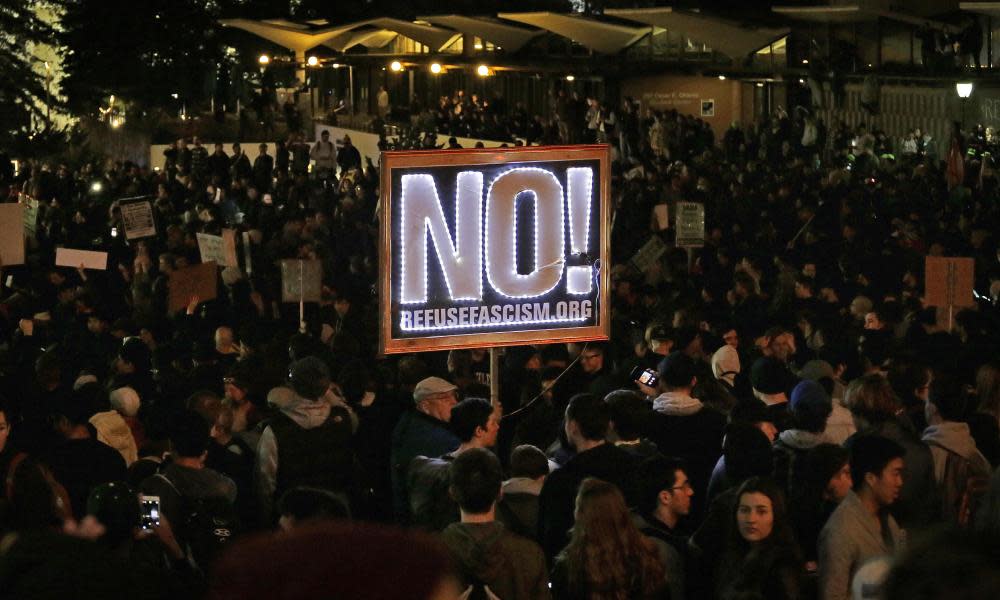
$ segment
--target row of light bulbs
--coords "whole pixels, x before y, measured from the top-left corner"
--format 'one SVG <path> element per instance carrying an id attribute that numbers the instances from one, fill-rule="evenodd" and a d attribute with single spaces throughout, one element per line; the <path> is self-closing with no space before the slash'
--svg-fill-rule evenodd
<path id="1" fill-rule="evenodd" d="M 488 65 L 481 64 L 475 69 L 478 76 L 485 77 L 491 75 L 492 71 Z M 400 72 L 404 70 L 403 64 L 399 60 L 390 62 L 389 68 L 392 72 Z M 441 64 L 435 62 L 430 65 L 429 69 L 432 74 L 441 74 L 445 69 Z M 306 61 L 306 64 L 311 67 L 315 67 L 320 65 L 320 59 L 316 56 L 309 56 Z M 266 54 L 261 54 L 258 59 L 259 64 L 263 66 L 270 64 L 271 58 Z M 574 76 L 570 74 L 565 77 L 566 81 L 571 82 L 575 80 Z M 335 63 L 334 67 L 340 66 Z"/>

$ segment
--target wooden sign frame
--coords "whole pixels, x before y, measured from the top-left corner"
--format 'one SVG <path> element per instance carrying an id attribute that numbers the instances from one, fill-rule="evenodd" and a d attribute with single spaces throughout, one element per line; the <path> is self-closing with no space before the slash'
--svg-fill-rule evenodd
<path id="1" fill-rule="evenodd" d="M 380 275 L 379 282 L 380 321 L 380 351 L 385 354 L 470 348 L 481 348 L 540 343 L 608 340 L 610 332 L 610 262 L 609 252 L 611 216 L 610 173 L 610 150 L 608 145 L 580 145 L 499 149 L 425 150 L 381 153 L 380 220 Z M 578 162 L 597 163 L 597 172 L 593 174 L 592 203 L 597 202 L 599 206 L 591 206 L 591 219 L 596 209 L 600 231 L 598 236 L 589 241 L 591 253 L 596 250 L 600 261 L 594 296 L 594 324 L 543 329 L 503 330 L 478 333 L 446 333 L 407 337 L 394 336 L 392 285 L 398 287 L 400 267 L 394 262 L 393 233 L 396 229 L 396 203 L 393 198 L 394 172 L 400 169 L 414 170 L 422 167 L 485 168 L 538 166 Z M 491 183 L 484 180 L 484 196 Z M 489 285 L 484 276 L 483 286 Z M 441 199 L 446 204 L 453 200 Z"/>

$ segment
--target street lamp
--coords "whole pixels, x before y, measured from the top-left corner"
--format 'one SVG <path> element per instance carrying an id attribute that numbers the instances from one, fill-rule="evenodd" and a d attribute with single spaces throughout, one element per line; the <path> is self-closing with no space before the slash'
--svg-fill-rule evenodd
<path id="1" fill-rule="evenodd" d="M 440 74 L 442 70 L 442 66 L 438 63 L 433 63 L 430 65 L 430 69 L 431 73 L 436 74 Z"/>
<path id="2" fill-rule="evenodd" d="M 400 61 L 393 61 L 390 65 L 390 69 L 394 72 L 398 72 L 402 71 L 403 67 Z"/>
<path id="3" fill-rule="evenodd" d="M 571 82 L 575 81 L 575 76 L 571 74 L 570 74 L 566 76 L 565 79 L 567 82 Z"/>
<path id="4" fill-rule="evenodd" d="M 259 56 L 258 61 L 260 65 L 268 65 L 270 62 L 270 58 L 267 54 L 263 54 Z"/>
<path id="5" fill-rule="evenodd" d="M 969 82 L 958 82 L 956 85 L 956 91 L 961 100 L 961 125 L 964 129 L 965 111 L 965 106 L 968 98 L 970 97 L 973 90 L 973 83 Z"/>
<path id="6" fill-rule="evenodd" d="M 477 74 L 481 77 L 487 77 L 490 73 L 489 66 L 482 64 L 477 67 Z"/>
<path id="7" fill-rule="evenodd" d="M 316 56 L 310 56 L 307 60 L 307 65 L 311 67 L 315 67 L 319 65 L 320 62 L 318 57 Z"/>

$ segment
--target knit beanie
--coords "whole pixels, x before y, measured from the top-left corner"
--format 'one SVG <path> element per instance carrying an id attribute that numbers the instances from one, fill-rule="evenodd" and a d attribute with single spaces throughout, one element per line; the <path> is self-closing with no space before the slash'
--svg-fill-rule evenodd
<path id="1" fill-rule="evenodd" d="M 819 383 L 811 380 L 805 380 L 798 383 L 793 390 L 789 400 L 790 408 L 793 413 L 821 413 L 825 411 L 828 414 L 831 409 L 831 402 L 829 397 L 826 392 Z"/>
<path id="2" fill-rule="evenodd" d="M 753 389 L 761 393 L 768 394 L 776 394 L 784 392 L 787 381 L 787 371 L 785 365 L 780 361 L 773 357 L 763 357 L 756 360 L 752 366 L 751 375 L 751 382 Z"/>

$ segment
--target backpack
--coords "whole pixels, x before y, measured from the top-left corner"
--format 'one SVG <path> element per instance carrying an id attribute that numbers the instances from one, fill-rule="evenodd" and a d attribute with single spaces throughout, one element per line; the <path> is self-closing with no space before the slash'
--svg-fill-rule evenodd
<path id="1" fill-rule="evenodd" d="M 193 498 L 183 496 L 170 480 L 162 474 L 155 475 L 166 482 L 178 497 L 179 505 L 180 523 L 172 523 L 189 563 L 194 567 L 206 572 L 213 561 L 239 531 L 239 519 L 234 507 L 226 498 L 216 496 Z"/>
<path id="2" fill-rule="evenodd" d="M 945 463 L 941 483 L 942 517 L 964 529 L 974 522 L 976 511 L 989 488 L 989 471 L 984 471 L 968 459 L 940 445 L 931 442 L 932 446 L 946 451 Z"/>
<path id="3" fill-rule="evenodd" d="M 450 524 L 459 520 L 458 504 L 449 495 L 451 462 L 455 459 L 453 454 L 446 454 L 439 458 L 430 458 L 422 456 L 415 457 L 411 463 L 407 477 L 412 525 L 431 531 L 442 531 Z"/>

